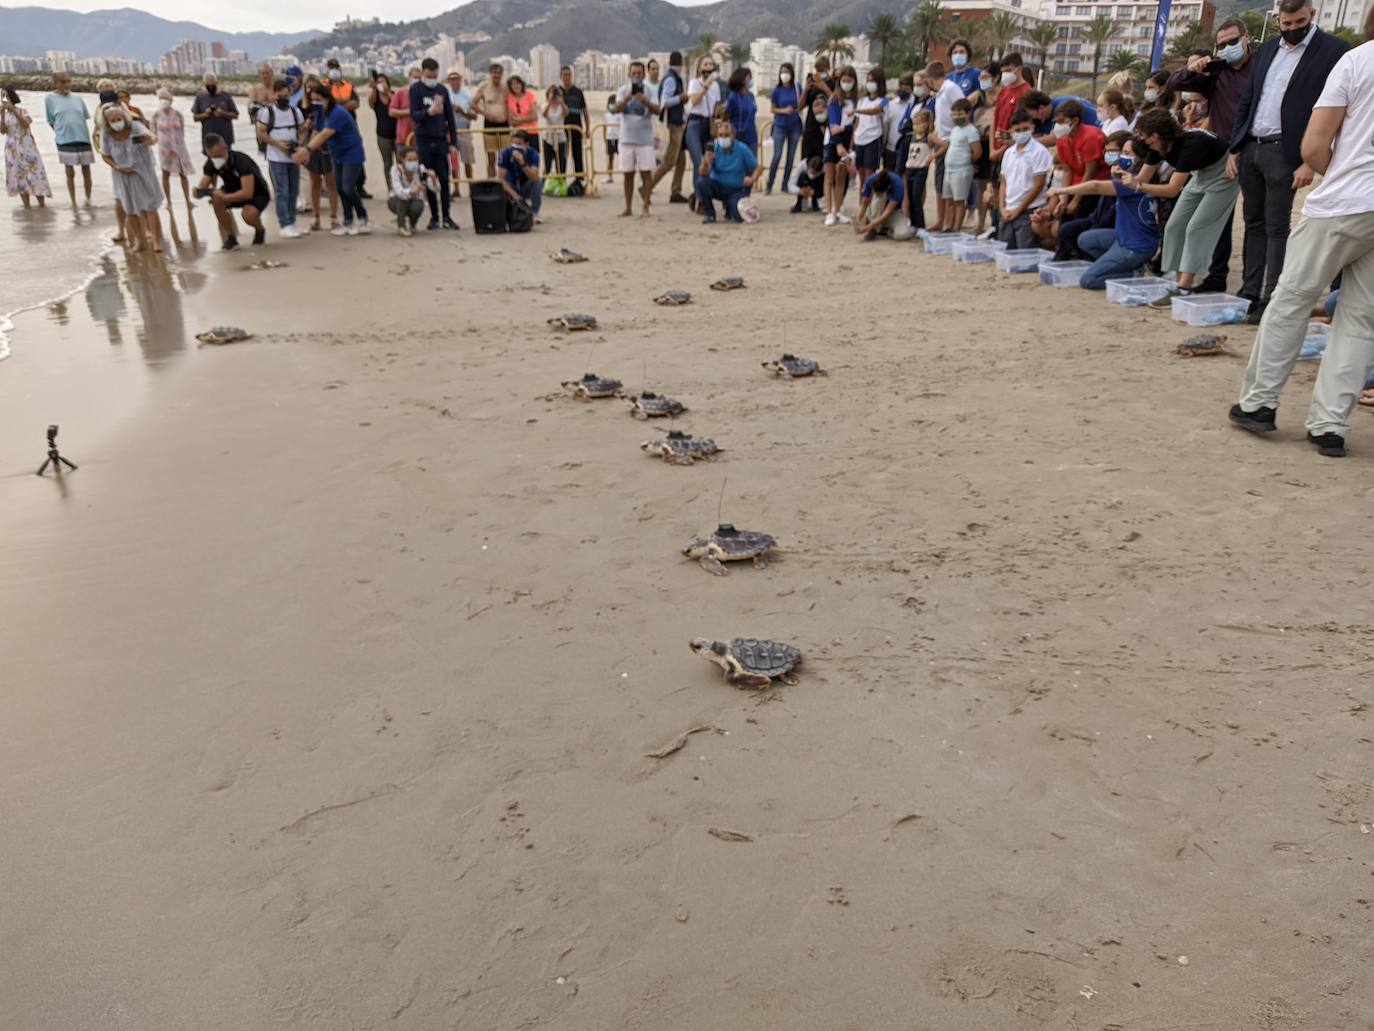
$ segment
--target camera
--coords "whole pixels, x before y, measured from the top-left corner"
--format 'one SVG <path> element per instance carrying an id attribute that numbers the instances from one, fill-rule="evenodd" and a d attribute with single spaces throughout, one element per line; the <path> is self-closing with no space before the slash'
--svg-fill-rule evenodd
<path id="1" fill-rule="evenodd" d="M 642 83 L 632 83 L 630 91 L 632 95 L 641 94 L 645 91 Z"/>
<path id="2" fill-rule="evenodd" d="M 54 445 L 59 431 L 59 426 L 55 424 L 50 424 L 47 428 L 47 439 L 49 446 Z"/>

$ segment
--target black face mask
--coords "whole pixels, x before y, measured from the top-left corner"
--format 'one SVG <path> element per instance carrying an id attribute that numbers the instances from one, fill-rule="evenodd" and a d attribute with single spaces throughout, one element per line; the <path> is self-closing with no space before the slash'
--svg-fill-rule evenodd
<path id="1" fill-rule="evenodd" d="M 1311 28 L 1311 23 L 1300 27 L 1284 30 L 1281 33 L 1282 38 L 1291 46 L 1296 46 L 1302 43 L 1308 34 Z"/>
<path id="2" fill-rule="evenodd" d="M 286 110 L 289 106 L 289 98 L 284 98 L 278 97 L 275 101 L 276 105 L 279 109 Z"/>
<path id="3" fill-rule="evenodd" d="M 217 93 L 218 87 L 216 84 L 210 84 L 205 86 L 207 93 L 212 95 Z"/>

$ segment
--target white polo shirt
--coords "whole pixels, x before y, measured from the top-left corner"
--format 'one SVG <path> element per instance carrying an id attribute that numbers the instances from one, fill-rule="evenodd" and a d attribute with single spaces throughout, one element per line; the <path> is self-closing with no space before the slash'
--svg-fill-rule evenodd
<path id="1" fill-rule="evenodd" d="M 1309 193 L 1302 210 L 1304 217 L 1325 218 L 1374 212 L 1374 42 L 1367 42 L 1343 54 L 1333 68 L 1315 108 L 1346 108 L 1345 118 L 1337 135 L 1329 165 L 1318 186 Z"/>
<path id="2" fill-rule="evenodd" d="M 1054 160 L 1048 149 L 1032 138 L 1024 147 L 1012 146 L 1004 152 L 1001 162 L 1001 177 L 1005 187 L 1005 205 L 1013 209 L 1019 207 L 1030 192 L 1036 176 L 1042 173 L 1048 173 L 1053 166 Z M 1044 205 L 1048 199 L 1047 185 L 1042 185 L 1041 192 L 1027 207 L 1027 211 Z"/>

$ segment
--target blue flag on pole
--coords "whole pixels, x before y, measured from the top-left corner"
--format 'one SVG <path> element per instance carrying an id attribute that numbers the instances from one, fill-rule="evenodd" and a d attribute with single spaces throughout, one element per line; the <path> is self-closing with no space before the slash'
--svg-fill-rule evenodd
<path id="1" fill-rule="evenodd" d="M 1155 26 L 1149 67 L 1152 71 L 1160 68 L 1165 54 L 1165 47 L 1169 16 L 1171 8 L 1171 0 L 1160 0 Z"/>

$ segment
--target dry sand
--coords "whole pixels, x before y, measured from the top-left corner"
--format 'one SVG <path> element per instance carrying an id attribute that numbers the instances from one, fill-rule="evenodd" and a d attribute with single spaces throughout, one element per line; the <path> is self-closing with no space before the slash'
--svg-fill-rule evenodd
<path id="1" fill-rule="evenodd" d="M 1256 440 L 1225 424 L 1242 360 L 1173 358 L 1182 330 L 1163 316 L 855 236 L 785 214 L 786 197 L 767 198 L 760 226 L 708 228 L 664 203 L 651 224 L 615 219 L 615 198 L 548 203 L 549 224 L 524 237 L 311 239 L 265 251 L 291 268 L 241 273 L 248 256 L 205 255 L 198 290 L 177 297 L 182 337 L 150 340 L 164 360 L 210 323 L 244 323 L 256 339 L 155 364 L 132 415 L 108 418 L 94 390 L 74 402 L 42 364 L 82 341 L 26 315 L 0 389 L 24 388 L 23 404 L 3 406 L 0 746 L 0 1029 L 23 1031 L 301 1028 L 883 1031 L 1035 1028 L 1216 1031 L 1374 1028 L 1370 981 L 1374 843 L 1368 674 L 1374 657 L 1368 576 L 1371 428 L 1360 413 L 1349 460 L 1322 461 L 1300 437 L 1311 366 L 1296 374 L 1274 439 Z M 634 422 L 620 401 L 581 404 L 549 393 L 587 368 L 672 392 L 692 408 L 676 425 L 717 438 L 721 460 L 684 469 L 645 458 L 636 445 L 665 427 Z M 737 691 L 686 647 L 694 636 L 774 636 L 804 649 L 799 686 Z M 774 564 L 713 578 L 678 551 L 713 522 L 725 478 L 724 519 L 779 537 Z M 57 421 L 81 469 L 58 485 L 33 478 L 44 421 Z M 781 349 L 784 326 L 791 346 L 828 366 L 828 379 L 771 382 L 758 363 Z M 554 335 L 544 320 L 570 310 L 597 314 L 599 334 Z M 693 291 L 692 306 L 658 309 L 649 298 L 669 286 Z M 557 267 L 546 255 L 561 245 L 586 251 L 590 264 Z M 666 759 L 645 757 L 690 728 L 706 726 Z M 744 292 L 706 290 L 723 273 L 748 276 Z"/>

